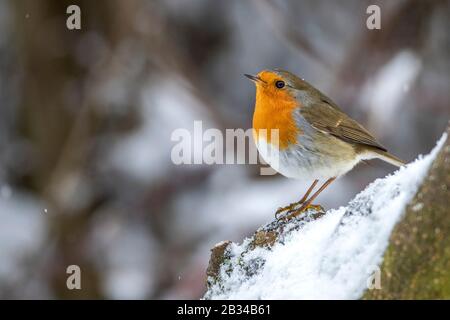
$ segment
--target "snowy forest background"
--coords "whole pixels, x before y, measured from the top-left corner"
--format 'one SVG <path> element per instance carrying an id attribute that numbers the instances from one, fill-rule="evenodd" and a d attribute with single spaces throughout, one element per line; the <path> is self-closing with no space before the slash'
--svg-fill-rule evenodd
<path id="1" fill-rule="evenodd" d="M 250 128 L 255 88 L 241 75 L 279 66 L 300 75 L 326 93 L 346 111 L 367 126 L 382 143 L 403 159 L 412 160 L 420 153 L 428 153 L 443 132 L 450 117 L 450 2 L 411 0 L 385 1 L 267 1 L 191 1 L 173 0 L 163 1 L 115 0 L 103 1 L 0 0 L 0 298 L 200 298 L 205 291 L 205 273 L 211 246 L 224 239 L 240 242 L 258 226 L 270 220 L 278 206 L 296 200 L 307 185 L 278 176 L 261 177 L 257 165 L 196 166 L 174 166 L 170 160 L 170 133 L 177 128 L 192 129 L 194 120 L 202 120 L 205 126 L 219 128 Z M 370 182 L 391 172 L 394 168 L 378 162 L 358 167 L 321 195 L 318 201 L 327 208 L 343 205 Z M 82 30 L 73 32 L 66 28 L 66 7 L 78 3 L 82 13 Z M 66 290 L 66 267 L 72 264 L 79 265 L 82 271 L 82 290 Z M 371 4 L 380 5 L 382 17 L 381 30 L 367 30 L 365 9 Z"/>

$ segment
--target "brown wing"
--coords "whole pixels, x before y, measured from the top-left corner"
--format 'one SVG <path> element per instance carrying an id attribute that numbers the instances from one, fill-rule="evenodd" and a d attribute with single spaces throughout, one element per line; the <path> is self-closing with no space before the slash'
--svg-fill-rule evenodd
<path id="1" fill-rule="evenodd" d="M 350 143 L 368 145 L 384 151 L 387 151 L 367 130 L 336 107 L 331 105 L 326 100 L 321 102 L 307 107 L 300 108 L 300 113 L 312 126 L 318 130 L 336 137 L 342 140 Z"/>

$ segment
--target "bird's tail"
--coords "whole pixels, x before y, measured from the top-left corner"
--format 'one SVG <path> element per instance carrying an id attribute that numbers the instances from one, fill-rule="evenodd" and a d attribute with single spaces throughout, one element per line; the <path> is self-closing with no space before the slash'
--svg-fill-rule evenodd
<path id="1" fill-rule="evenodd" d="M 400 167 L 405 165 L 406 164 L 405 161 L 402 160 L 393 155 L 386 151 L 378 150 L 376 150 L 377 158 L 378 158 L 395 166 Z"/>

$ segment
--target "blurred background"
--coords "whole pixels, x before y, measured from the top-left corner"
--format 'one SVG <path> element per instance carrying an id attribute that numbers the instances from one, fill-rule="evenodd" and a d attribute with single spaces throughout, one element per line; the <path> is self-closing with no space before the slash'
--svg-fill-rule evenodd
<path id="1" fill-rule="evenodd" d="M 222 240 L 241 241 L 260 225 L 270 220 L 278 207 L 299 199 L 308 184 L 276 176 L 259 176 L 259 165 L 173 165 L 170 158 L 172 130 L 179 128 L 193 129 L 193 120 L 203 120 L 203 128 L 250 128 L 254 101 L 254 85 L 241 75 L 275 67 L 289 70 L 301 76 L 327 94 L 350 115 L 360 121 L 393 153 L 409 161 L 430 150 L 443 132 L 450 117 L 450 2 L 436 0 L 362 1 L 358 0 L 256 1 L 169 0 L 165 1 L 123 0 L 76 1 L 46 0 L 0 0 L 0 298 L 120 298 L 157 299 L 200 298 L 204 292 L 205 272 L 211 246 Z M 375 161 L 368 165 L 360 165 L 321 195 L 318 202 L 328 208 L 344 205 L 370 182 L 393 171 L 394 167 Z M 68 290 L 66 268 L 73 264 L 80 266 L 82 274 L 82 290 Z M 372 3 L 381 7 L 381 30 L 366 29 L 367 8 Z M 81 7 L 81 30 L 68 30 L 66 8 L 73 3 Z"/>

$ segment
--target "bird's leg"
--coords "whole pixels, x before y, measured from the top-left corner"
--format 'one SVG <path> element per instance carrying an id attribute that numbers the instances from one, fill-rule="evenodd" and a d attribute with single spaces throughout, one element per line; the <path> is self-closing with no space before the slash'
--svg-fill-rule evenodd
<path id="1" fill-rule="evenodd" d="M 292 214 L 287 217 L 287 220 L 291 219 L 297 216 L 303 212 L 310 208 L 318 209 L 317 207 L 321 208 L 319 209 L 324 209 L 320 206 L 316 206 L 311 204 L 314 199 L 327 187 L 336 179 L 336 177 L 332 177 L 325 182 L 309 199 L 305 201 L 299 209 L 294 211 Z"/>
<path id="2" fill-rule="evenodd" d="M 309 188 L 302 198 L 297 202 L 291 203 L 290 205 L 278 209 L 275 214 L 275 217 L 277 220 L 280 213 L 287 211 L 289 212 L 294 210 L 296 206 L 305 202 L 309 195 L 312 191 L 318 182 L 318 180 L 316 179 Z"/>

